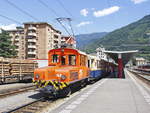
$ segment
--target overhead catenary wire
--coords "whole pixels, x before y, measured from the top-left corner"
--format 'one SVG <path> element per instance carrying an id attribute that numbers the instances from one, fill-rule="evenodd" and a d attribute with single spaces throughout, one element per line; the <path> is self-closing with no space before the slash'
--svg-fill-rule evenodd
<path id="1" fill-rule="evenodd" d="M 46 4 L 46 3 L 41 0 L 36 0 L 48 9 L 57 17 L 59 17 L 58 13 L 53 9 Z"/>
<path id="2" fill-rule="evenodd" d="M 1 14 L 0 13 L 0 17 L 2 17 L 6 19 L 16 23 L 22 25 L 22 23 L 16 20 L 9 17 L 5 16 Z"/>
<path id="3" fill-rule="evenodd" d="M 80 22 L 80 21 L 76 19 L 76 18 L 65 6 L 62 1 L 63 0 L 56 0 L 59 4 L 66 12 L 70 17 L 75 19 L 76 20 L 78 21 L 76 22 Z M 74 34 L 73 28 L 71 24 L 72 23 L 68 23 L 70 24 L 72 33 L 75 38 L 75 32 Z M 77 30 L 77 29 L 76 28 L 76 30 Z"/>
<path id="4" fill-rule="evenodd" d="M 6 2 L 21 12 L 34 20 L 39 21 L 38 19 L 27 12 L 13 3 L 8 0 L 3 0 Z"/>
<path id="5" fill-rule="evenodd" d="M 36 0 L 40 3 L 52 12 L 56 17 L 57 22 L 61 25 L 68 34 L 70 36 L 71 36 L 70 32 L 68 30 L 62 22 L 62 20 L 63 20 L 66 19 L 65 20 L 69 18 L 65 18 L 62 17 L 60 18 L 59 14 L 53 9 L 46 4 L 46 3 L 41 0 Z M 69 26 L 70 24 L 71 31 L 74 37 L 74 33 L 70 22 L 69 20 Z M 60 1 L 59 2 L 64 9 L 69 13 L 67 10 Z M 71 13 L 70 14 L 71 16 Z"/>
<path id="6" fill-rule="evenodd" d="M 71 21 L 69 21 L 69 26 L 70 24 L 71 31 L 73 35 L 74 38 L 75 36 L 74 31 L 72 27 Z"/>
<path id="7" fill-rule="evenodd" d="M 70 11 L 68 9 L 67 11 L 67 7 L 66 9 L 64 5 L 61 1 L 62 0 L 56 0 L 60 5 L 66 12 L 69 16 L 74 17 Z"/>
<path id="8" fill-rule="evenodd" d="M 62 22 L 62 18 L 57 18 L 55 19 L 59 22 L 57 23 L 61 23 L 60 24 L 69 35 L 71 36 L 71 35 L 67 29 Z"/>
<path id="9" fill-rule="evenodd" d="M 65 9 L 65 7 L 61 1 L 62 0 L 56 0 L 62 7 L 68 14 L 69 15 L 73 18 L 74 17 L 69 10 L 68 11 L 66 7 Z M 73 35 L 74 38 L 75 36 L 72 25 L 71 26 L 71 21 L 69 21 L 69 24 L 71 28 L 71 31 Z"/>
<path id="10" fill-rule="evenodd" d="M 55 10 L 50 7 L 44 2 L 41 0 L 37 0 L 38 2 L 51 11 L 56 17 L 57 22 L 62 26 L 67 33 L 71 36 L 69 32 L 62 22 L 61 22 L 59 17 L 58 19 L 59 16 Z"/>

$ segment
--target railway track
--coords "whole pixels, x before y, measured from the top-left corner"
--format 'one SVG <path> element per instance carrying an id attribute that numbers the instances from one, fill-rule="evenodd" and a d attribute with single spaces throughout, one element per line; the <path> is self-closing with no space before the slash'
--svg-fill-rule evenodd
<path id="1" fill-rule="evenodd" d="M 0 98 L 3 98 L 14 95 L 25 92 L 27 92 L 27 91 L 36 89 L 36 86 L 34 85 L 25 87 L 21 88 L 17 88 L 12 90 L 5 90 L 4 92 L 0 92 Z"/>
<path id="2" fill-rule="evenodd" d="M 27 112 L 33 113 L 38 110 L 39 110 L 39 108 L 43 107 L 45 105 L 44 102 L 41 102 L 45 99 L 43 98 L 41 98 L 37 100 L 31 102 L 18 107 L 17 107 L 14 109 L 4 112 L 2 113 L 26 113 L 24 112 L 28 113 Z M 39 107 L 39 105 L 40 105 L 40 106 Z"/>
<path id="3" fill-rule="evenodd" d="M 142 72 L 136 71 L 129 69 L 127 70 L 132 73 L 139 79 L 143 82 L 146 83 L 149 87 L 150 85 L 150 76 L 149 78 L 150 75 L 145 74 Z"/>
<path id="4" fill-rule="evenodd" d="M 79 94 L 81 90 L 82 91 L 83 91 L 89 88 L 90 87 L 92 86 L 90 85 L 89 85 L 86 87 L 78 88 L 73 90 L 71 95 L 69 97 L 63 98 L 49 98 L 49 99 L 42 97 L 38 99 L 28 103 L 15 108 L 8 111 L 2 113 L 43 113 L 41 112 L 45 113 L 49 113 L 50 111 L 48 110 L 52 110 L 54 109 L 60 105 L 62 104 L 69 99 L 70 99 L 75 96 Z"/>
<path id="5" fill-rule="evenodd" d="M 66 98 L 52 99 L 46 100 L 48 99 L 41 98 L 40 99 L 33 101 L 24 105 L 18 107 L 14 109 L 4 112 L 2 113 L 41 113 L 46 111 L 46 110 L 51 108 L 52 109 L 56 107 L 54 106 L 56 106 L 64 101 Z"/>

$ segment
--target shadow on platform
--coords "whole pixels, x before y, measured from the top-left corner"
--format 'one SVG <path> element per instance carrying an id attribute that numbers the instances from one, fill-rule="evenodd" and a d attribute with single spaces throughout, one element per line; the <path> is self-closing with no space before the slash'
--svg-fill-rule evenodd
<path id="1" fill-rule="evenodd" d="M 120 78 L 118 77 L 118 73 L 117 72 L 109 73 L 107 77 L 105 78 L 116 78 L 121 79 L 125 79 L 125 75 L 123 70 L 122 78 Z"/>

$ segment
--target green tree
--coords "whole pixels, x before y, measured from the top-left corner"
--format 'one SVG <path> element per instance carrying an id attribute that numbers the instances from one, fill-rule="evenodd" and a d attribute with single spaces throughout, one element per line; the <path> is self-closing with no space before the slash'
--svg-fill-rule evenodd
<path id="1" fill-rule="evenodd" d="M 10 37 L 8 32 L 3 30 L 2 30 L 0 34 L 0 57 L 10 58 L 11 57 L 15 57 L 17 53 L 15 50 L 15 46 L 12 45 L 11 41 L 11 37 Z"/>

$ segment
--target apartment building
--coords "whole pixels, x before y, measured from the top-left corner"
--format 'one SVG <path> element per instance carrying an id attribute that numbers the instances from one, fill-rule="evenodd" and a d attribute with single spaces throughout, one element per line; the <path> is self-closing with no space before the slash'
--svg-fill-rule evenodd
<path id="1" fill-rule="evenodd" d="M 25 50 L 26 52 L 25 43 L 26 43 L 25 40 L 24 29 L 21 27 L 16 27 L 16 29 L 14 30 L 8 30 L 9 34 L 12 38 L 11 37 L 12 45 L 15 45 L 16 47 L 17 54 L 18 58 L 23 59 L 27 58 L 26 57 Z"/>
<path id="2" fill-rule="evenodd" d="M 27 22 L 29 23 L 24 23 L 24 27 L 21 29 L 13 30 L 9 31 L 10 35 L 11 37 L 12 35 L 12 44 L 17 46 L 18 56 L 19 58 L 34 59 L 47 59 L 48 57 L 48 51 L 51 49 L 53 49 L 60 46 L 61 42 L 61 32 L 55 29 L 49 24 L 45 22 Z M 17 41 L 18 39 L 18 43 Z"/>
<path id="3" fill-rule="evenodd" d="M 26 53 L 26 57 L 28 58 L 35 59 L 33 58 L 38 59 L 47 59 L 48 57 L 48 51 L 51 49 L 53 49 L 59 46 L 61 42 L 61 32 L 55 29 L 50 25 L 47 23 L 42 22 L 36 23 L 31 22 L 29 23 L 24 23 L 24 31 L 26 39 L 26 49 L 27 49 Z"/>

